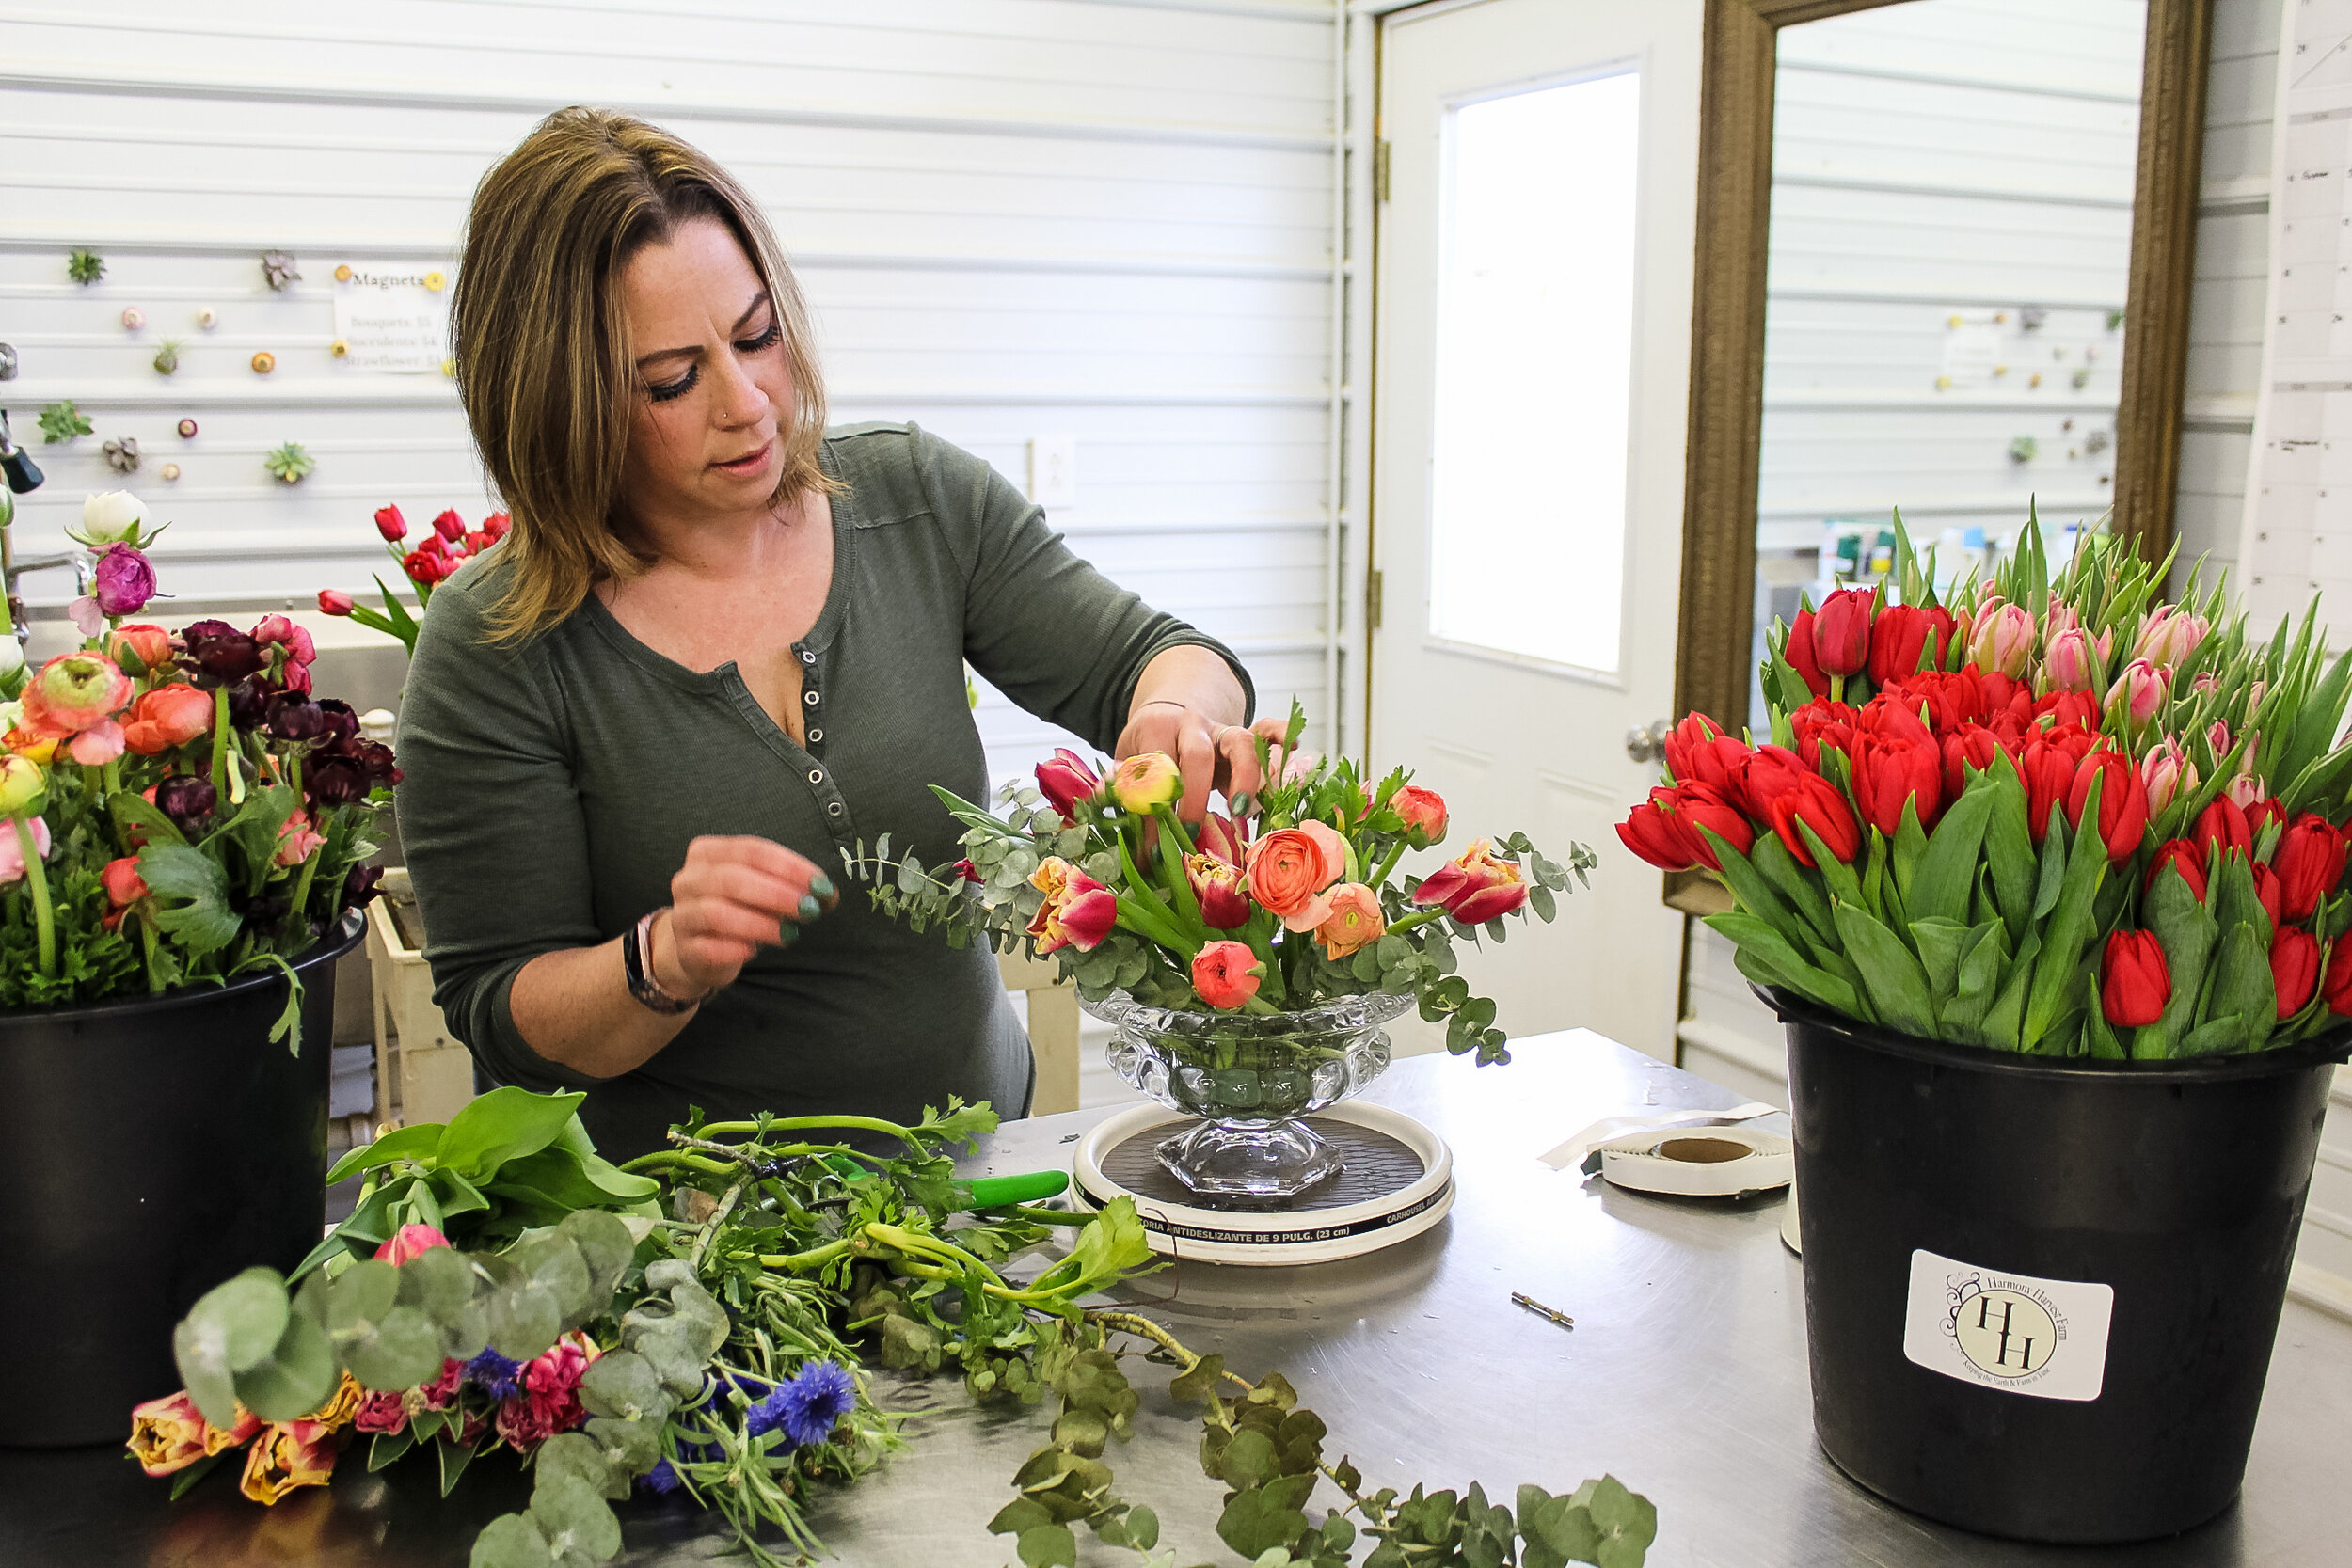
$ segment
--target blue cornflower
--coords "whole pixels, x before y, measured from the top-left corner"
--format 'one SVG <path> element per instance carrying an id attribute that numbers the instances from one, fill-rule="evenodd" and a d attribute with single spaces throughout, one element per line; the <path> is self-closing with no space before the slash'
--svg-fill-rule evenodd
<path id="1" fill-rule="evenodd" d="M 466 1379 L 496 1401 L 506 1401 L 521 1390 L 523 1363 L 503 1357 L 494 1350 L 487 1348 L 466 1364 Z"/>
<path id="2" fill-rule="evenodd" d="M 790 1380 L 751 1408 L 749 1424 L 755 1435 L 780 1425 L 795 1447 L 825 1442 L 840 1421 L 854 1408 L 855 1389 L 849 1373 L 838 1365 L 830 1361 L 808 1363 Z"/>
<path id="3" fill-rule="evenodd" d="M 646 1491 L 658 1496 L 668 1496 L 678 1491 L 683 1483 L 669 1460 L 665 1459 L 657 1463 L 651 1471 L 639 1478 L 639 1484 Z"/>

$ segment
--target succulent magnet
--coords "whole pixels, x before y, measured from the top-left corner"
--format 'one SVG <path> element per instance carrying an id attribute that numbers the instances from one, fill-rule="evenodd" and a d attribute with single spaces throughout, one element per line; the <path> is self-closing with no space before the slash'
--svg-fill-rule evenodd
<path id="1" fill-rule="evenodd" d="M 127 436 L 110 439 L 102 446 L 102 453 L 109 468 L 118 474 L 128 475 L 137 471 L 141 463 L 141 455 L 136 438 Z"/>
<path id="2" fill-rule="evenodd" d="M 346 263 L 337 265 L 333 275 L 334 278 L 337 282 L 350 282 L 354 276 L 353 269 Z"/>
<path id="3" fill-rule="evenodd" d="M 339 337 L 330 342 L 329 348 L 330 356 L 337 358 L 346 357 L 350 352 L 347 341 Z"/>
<path id="4" fill-rule="evenodd" d="M 79 285 L 87 286 L 100 280 L 104 274 L 105 264 L 101 257 L 90 251 L 77 249 L 71 253 L 68 262 L 69 279 Z"/>
<path id="5" fill-rule="evenodd" d="M 296 484 L 314 470 L 315 461 L 299 443 L 289 441 L 271 451 L 263 458 L 264 467 L 284 484 Z"/>
<path id="6" fill-rule="evenodd" d="M 251 368 L 256 373 L 265 375 L 270 373 L 275 370 L 277 361 L 274 355 L 268 351 L 259 351 L 252 356 L 250 362 Z"/>
<path id="7" fill-rule="evenodd" d="M 40 424 L 45 444 L 68 442 L 78 436 L 92 434 L 92 425 L 71 400 L 62 400 L 44 406 L 40 416 Z"/>
<path id="8" fill-rule="evenodd" d="M 174 374 L 179 367 L 179 339 L 166 339 L 160 345 L 151 361 L 152 367 L 157 373 L 167 376 Z"/>
<path id="9" fill-rule="evenodd" d="M 260 260 L 265 283 L 273 292 L 283 292 L 291 282 L 300 280 L 302 275 L 296 269 L 295 259 L 289 253 L 277 250 L 264 251 Z"/>
<path id="10" fill-rule="evenodd" d="M 146 324 L 146 320 L 143 310 L 135 306 L 124 308 L 120 315 L 120 323 L 124 329 L 135 332 L 143 328 Z"/>
<path id="11" fill-rule="evenodd" d="M 192 418 L 183 418 L 177 422 L 177 433 L 183 439 L 192 438 L 197 436 L 199 429 L 198 421 Z"/>
<path id="12" fill-rule="evenodd" d="M 445 275 L 437 269 L 426 273 L 423 278 L 423 286 L 430 292 L 439 292 L 446 284 Z"/>
<path id="13" fill-rule="evenodd" d="M 196 314 L 196 320 L 200 329 L 208 331 L 213 330 L 218 324 L 218 311 L 214 308 L 207 306 L 199 309 Z"/>

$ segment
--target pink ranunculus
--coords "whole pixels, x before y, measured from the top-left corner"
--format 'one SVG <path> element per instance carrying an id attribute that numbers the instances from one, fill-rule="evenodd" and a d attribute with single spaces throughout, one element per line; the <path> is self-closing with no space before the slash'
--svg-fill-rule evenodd
<path id="1" fill-rule="evenodd" d="M 426 1251 L 453 1244 L 437 1227 L 413 1222 L 403 1226 L 375 1251 L 374 1258 L 398 1267 Z"/>
<path id="2" fill-rule="evenodd" d="M 328 615 L 348 617 L 356 607 L 356 599 L 350 593 L 330 589 L 319 591 L 318 605 L 321 611 Z"/>
<path id="3" fill-rule="evenodd" d="M 396 543 L 405 538 L 407 532 L 407 526 L 397 505 L 388 505 L 377 510 L 374 515 L 374 521 L 380 534 L 388 543 Z"/>
<path id="4" fill-rule="evenodd" d="M 0 821 L 0 886 L 12 885 L 24 878 L 25 870 L 20 839 L 12 822 Z M 52 849 L 51 833 L 44 819 L 36 816 L 28 820 L 38 854 L 45 862 Z"/>
<path id="5" fill-rule="evenodd" d="M 281 867 L 299 866 L 325 843 L 324 835 L 314 831 L 310 815 L 298 806 L 280 829 L 273 863 Z"/>
<path id="6" fill-rule="evenodd" d="M 1074 809 L 1078 804 L 1093 798 L 1102 785 L 1101 778 L 1083 757 L 1066 748 L 1057 749 L 1053 757 L 1036 767 L 1035 774 L 1039 790 L 1069 824 L 1074 820 Z"/>
<path id="7" fill-rule="evenodd" d="M 2207 619 L 2184 611 L 2174 605 L 2160 606 L 2142 624 L 2135 647 L 2135 655 L 2167 670 L 2189 658 L 2212 629 Z"/>
<path id="8" fill-rule="evenodd" d="M 95 598 L 102 612 L 110 618 L 137 613 L 156 595 L 156 579 L 152 565 L 141 551 L 127 544 L 110 546 L 98 555 L 93 576 Z"/>
<path id="9" fill-rule="evenodd" d="M 1528 894 L 1518 863 L 1493 856 L 1487 839 L 1475 840 L 1463 854 L 1440 868 L 1417 888 L 1412 899 L 1418 906 L 1442 906 L 1453 918 L 1466 925 L 1476 925 L 1513 912 L 1525 904 Z"/>
<path id="10" fill-rule="evenodd" d="M 1324 946 L 1327 958 L 1335 962 L 1347 958 L 1379 939 L 1387 929 L 1377 895 L 1364 884 L 1350 882 L 1334 887 L 1327 896 L 1331 912 L 1316 929 L 1315 937 Z"/>
<path id="11" fill-rule="evenodd" d="M 87 767 L 101 767 L 119 758 L 125 749 L 125 733 L 121 725 L 114 720 L 106 720 L 72 735 L 66 742 L 67 753 L 76 762 Z"/>
<path id="12" fill-rule="evenodd" d="M 1329 903 L 1320 895 L 1344 873 L 1346 863 L 1345 845 L 1333 829 L 1316 821 L 1265 834 L 1249 845 L 1246 868 L 1248 892 L 1295 933 L 1313 931 L 1329 916 Z"/>
<path id="13" fill-rule="evenodd" d="M 1190 975 L 1195 990 L 1210 1006 L 1224 1009 L 1240 1008 L 1257 994 L 1260 985 L 1257 956 L 1247 943 L 1227 940 L 1208 942 L 1192 962 Z"/>
<path id="14" fill-rule="evenodd" d="M 1059 857 L 1048 857 L 1028 880 L 1047 895 L 1027 928 L 1040 956 L 1069 946 L 1089 952 L 1105 938 L 1117 923 L 1117 895 Z"/>
<path id="15" fill-rule="evenodd" d="M 2140 657 L 2130 662 L 2109 689 L 2106 698 L 2106 706 L 2111 716 L 2120 715 L 2137 727 L 2150 723 L 2161 710 L 2168 693 L 2169 676 L 2152 662 Z"/>
<path id="16" fill-rule="evenodd" d="M 1435 791 L 1410 784 L 1399 788 L 1391 799 L 1391 805 L 1404 824 L 1417 847 L 1425 847 L 1443 839 L 1448 823 L 1448 812 L 1443 799 Z"/>
<path id="17" fill-rule="evenodd" d="M 265 614 L 253 629 L 251 634 L 255 642 L 263 647 L 291 641 L 294 625 L 288 616 L 281 613 Z"/>
<path id="18" fill-rule="evenodd" d="M 109 721 L 131 702 L 135 689 L 132 680 L 108 657 L 89 651 L 78 651 L 52 657 L 23 689 L 24 727 L 45 737 L 58 739 Z"/>
<path id="19" fill-rule="evenodd" d="M 372 1391 L 363 1395 L 357 1408 L 354 1424 L 358 1432 L 395 1435 L 406 1428 L 408 1417 L 405 1393 L 399 1391 Z"/>

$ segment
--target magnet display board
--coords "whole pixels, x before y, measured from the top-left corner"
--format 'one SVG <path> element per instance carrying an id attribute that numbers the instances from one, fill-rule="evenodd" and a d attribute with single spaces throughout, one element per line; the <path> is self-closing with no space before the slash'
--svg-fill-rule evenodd
<path id="1" fill-rule="evenodd" d="M 332 270 L 334 291 L 335 356 L 351 370 L 397 373 L 439 372 L 449 356 L 449 275 L 444 268 L 428 263 L 340 261 Z"/>
<path id="2" fill-rule="evenodd" d="M 2258 629 L 2302 610 L 2312 594 L 2320 594 L 2322 620 L 2339 646 L 2352 631 L 2352 0 L 2284 0 L 2273 164 L 2268 309 L 2247 502 L 2239 551 L 2247 604 Z"/>

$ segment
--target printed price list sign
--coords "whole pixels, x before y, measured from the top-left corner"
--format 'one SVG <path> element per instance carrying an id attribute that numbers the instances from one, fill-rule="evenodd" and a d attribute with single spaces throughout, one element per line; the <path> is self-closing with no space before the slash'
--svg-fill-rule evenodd
<path id="1" fill-rule="evenodd" d="M 413 373 L 441 371 L 449 355 L 448 275 L 430 263 L 344 261 L 334 267 L 335 356 L 350 369 L 364 372 Z"/>

